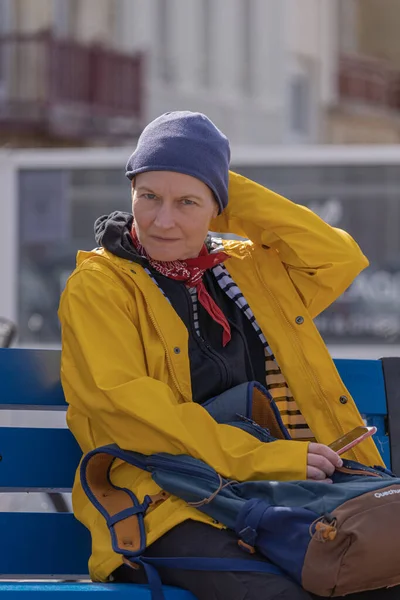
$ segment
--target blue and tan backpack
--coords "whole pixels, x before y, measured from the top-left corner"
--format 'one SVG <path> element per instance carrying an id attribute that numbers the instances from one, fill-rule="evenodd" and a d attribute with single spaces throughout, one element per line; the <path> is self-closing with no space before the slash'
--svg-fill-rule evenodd
<path id="1" fill-rule="evenodd" d="M 152 587 L 153 600 L 162 600 L 163 595 L 156 567 L 165 567 L 187 569 L 272 572 L 293 579 L 306 590 L 320 596 L 333 597 L 368 590 L 400 585 L 400 479 L 381 467 L 370 467 L 347 460 L 333 475 L 333 486 L 311 481 L 261 481 L 237 482 L 224 479 L 210 466 L 200 460 L 184 455 L 177 456 L 161 453 L 148 456 L 124 450 L 115 445 L 94 449 L 83 458 L 80 471 L 81 481 L 85 493 L 107 521 L 114 551 L 123 555 L 125 562 L 132 565 L 142 564 Z M 243 560 L 195 558 L 150 558 L 143 556 L 146 546 L 144 520 L 147 510 L 164 501 L 170 495 L 177 496 L 237 533 L 239 545 L 244 549 Z M 290 439 L 276 406 L 266 389 L 253 381 L 236 387 L 203 405 L 218 422 L 242 428 L 265 443 L 272 443 L 277 439 Z M 114 460 L 121 460 L 150 472 L 161 491 L 157 496 L 146 496 L 141 503 L 131 491 L 114 486 L 109 475 Z M 245 552 L 257 552 L 268 560 L 247 560 Z"/>

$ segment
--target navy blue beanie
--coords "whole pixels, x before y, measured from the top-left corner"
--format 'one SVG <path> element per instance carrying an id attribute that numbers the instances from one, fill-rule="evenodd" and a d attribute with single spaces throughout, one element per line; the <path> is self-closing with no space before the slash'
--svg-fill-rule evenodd
<path id="1" fill-rule="evenodd" d="M 187 111 L 177 111 L 163 114 L 150 123 L 143 131 L 139 138 L 136 149 L 129 159 L 126 168 L 126 176 L 131 180 L 138 174 L 149 171 L 172 171 L 192 176 L 204 182 L 212 191 L 221 211 L 228 205 L 228 185 L 230 154 L 229 140 L 204 114 Z"/>

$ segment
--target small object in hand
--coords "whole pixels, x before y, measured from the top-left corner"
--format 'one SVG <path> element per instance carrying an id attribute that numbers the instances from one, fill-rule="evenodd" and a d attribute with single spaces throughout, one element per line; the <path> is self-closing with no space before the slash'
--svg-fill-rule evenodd
<path id="1" fill-rule="evenodd" d="M 377 428 L 374 426 L 370 427 L 364 426 L 359 426 L 349 432 L 336 440 L 329 445 L 329 449 L 330 448 L 340 455 L 346 452 L 350 449 L 364 440 L 377 432 Z"/>

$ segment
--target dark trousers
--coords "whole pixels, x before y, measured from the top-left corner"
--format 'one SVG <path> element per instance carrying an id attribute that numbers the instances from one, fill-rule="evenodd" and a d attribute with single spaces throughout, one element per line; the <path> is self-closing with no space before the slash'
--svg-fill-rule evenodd
<path id="1" fill-rule="evenodd" d="M 244 572 L 207 572 L 160 568 L 159 572 L 163 583 L 188 590 L 194 594 L 198 600 L 310 600 L 320 598 L 305 591 L 295 583 L 283 577 L 271 574 Z M 237 544 L 237 536 L 229 530 L 220 530 L 199 522 L 187 521 L 174 528 L 150 546 L 145 554 L 150 557 L 197 557 L 230 558 L 256 560 L 266 560 L 259 554 L 249 555 L 244 553 Z M 400 587 L 392 588 L 347 595 L 344 600 L 400 600 Z M 133 569 L 124 564 L 112 574 L 111 580 L 118 582 L 147 583 L 144 571 Z"/>

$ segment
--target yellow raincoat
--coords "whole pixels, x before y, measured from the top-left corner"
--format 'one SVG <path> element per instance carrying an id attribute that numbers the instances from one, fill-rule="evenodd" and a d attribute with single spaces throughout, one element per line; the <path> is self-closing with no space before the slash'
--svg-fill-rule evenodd
<path id="1" fill-rule="evenodd" d="M 103 249 L 90 252 L 80 252 L 76 269 L 69 279 L 61 300 L 59 315 L 62 326 L 62 382 L 68 406 L 68 424 L 85 453 L 97 446 L 111 443 L 147 454 L 158 452 L 187 453 L 208 463 L 225 477 L 242 481 L 262 478 L 288 480 L 305 479 L 308 443 L 301 441 L 278 441 L 265 445 L 240 429 L 216 423 L 202 406 L 192 402 L 187 329 L 157 286 L 140 265 L 115 256 Z M 331 227 L 310 211 L 236 174 L 230 173 L 229 206 L 211 225 L 212 231 L 239 234 L 251 241 L 225 241 L 225 248 L 230 257 L 224 264 L 244 295 L 273 351 L 304 417 L 319 442 L 327 444 L 363 422 L 338 373 L 312 320 L 343 292 L 368 262 L 353 239 L 345 232 Z M 73 500 L 75 514 L 91 531 L 94 546 L 89 566 L 93 580 L 104 580 L 123 560 L 113 552 L 105 520 L 87 499 L 76 478 Z M 211 519 L 172 496 L 145 517 L 148 545 L 183 520 L 192 519 L 212 523 Z M 158 488 L 148 474 L 125 464 L 117 464 L 112 473 L 114 484 L 131 488 L 141 501 L 145 494 L 157 494 Z M 368 464 L 383 464 L 373 441 L 369 439 L 348 455 Z"/>

